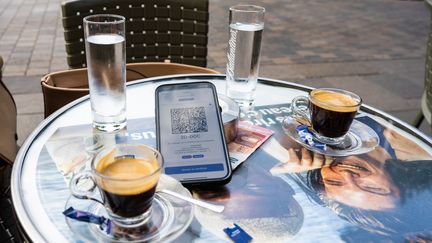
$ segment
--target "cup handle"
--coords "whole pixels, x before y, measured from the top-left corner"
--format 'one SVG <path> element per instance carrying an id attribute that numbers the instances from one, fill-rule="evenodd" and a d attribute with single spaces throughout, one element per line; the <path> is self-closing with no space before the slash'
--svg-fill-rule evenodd
<path id="1" fill-rule="evenodd" d="M 311 120 L 309 110 L 309 105 L 310 103 L 308 97 L 304 96 L 296 96 L 292 101 L 291 105 L 292 115 L 295 120 L 300 123 L 309 126 L 311 126 Z"/>
<path id="2" fill-rule="evenodd" d="M 96 187 L 96 183 L 90 171 L 84 171 L 74 175 L 70 181 L 69 188 L 73 196 L 79 199 L 83 199 L 92 200 L 99 203 L 103 205 L 104 203 L 102 202 L 98 199 L 92 196 L 93 192 Z M 87 184 L 91 182 L 91 185 Z M 87 188 L 81 188 L 85 186 Z M 87 185 L 82 185 L 84 183 Z"/>

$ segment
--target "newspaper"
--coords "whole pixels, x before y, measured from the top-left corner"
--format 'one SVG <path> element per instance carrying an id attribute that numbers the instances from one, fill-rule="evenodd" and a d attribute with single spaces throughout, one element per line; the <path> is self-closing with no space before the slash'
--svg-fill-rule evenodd
<path id="1" fill-rule="evenodd" d="M 250 123 L 245 121 L 240 121 L 238 124 L 238 128 L 237 135 L 234 141 L 233 141 L 228 144 L 228 148 L 229 152 L 231 165 L 233 170 L 235 169 L 242 163 L 261 145 L 274 133 L 272 130 L 261 127 Z"/>

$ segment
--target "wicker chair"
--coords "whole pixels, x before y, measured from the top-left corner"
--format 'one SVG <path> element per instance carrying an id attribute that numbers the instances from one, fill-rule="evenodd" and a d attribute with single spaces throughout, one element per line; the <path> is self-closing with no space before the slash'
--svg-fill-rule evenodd
<path id="1" fill-rule="evenodd" d="M 162 62 L 166 60 L 177 63 L 206 67 L 209 16 L 208 9 L 208 0 L 70 0 L 62 3 L 63 23 L 68 65 L 72 68 L 83 68 L 86 63 L 83 30 L 83 18 L 89 15 L 98 14 L 117 14 L 126 17 L 126 48 L 127 62 Z"/>
<path id="2" fill-rule="evenodd" d="M 419 127 L 425 118 L 430 126 L 432 123 L 432 65 L 432 17 L 431 19 L 431 24 L 428 38 L 427 47 L 426 61 L 425 66 L 425 77 L 424 86 L 425 84 L 424 92 L 421 99 L 421 109 L 416 117 L 412 123 L 412 126 Z M 426 0 L 425 3 L 430 11 L 432 12 L 432 0 Z"/>
<path id="3" fill-rule="evenodd" d="M 44 103 L 44 115 L 47 117 L 58 109 L 72 101 L 81 97 L 89 93 L 87 69 L 85 68 L 71 70 L 61 71 L 46 74 L 41 80 L 41 85 L 43 93 Z M 147 63 L 130 63 L 126 65 L 126 80 L 131 81 L 139 79 L 158 76 L 178 74 L 201 73 L 217 74 L 217 71 L 206 68 L 182 64 L 146 62 Z"/>

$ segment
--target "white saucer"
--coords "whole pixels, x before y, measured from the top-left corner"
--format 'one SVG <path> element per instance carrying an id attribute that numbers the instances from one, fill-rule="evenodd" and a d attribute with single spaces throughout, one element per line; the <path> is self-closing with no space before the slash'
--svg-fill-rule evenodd
<path id="1" fill-rule="evenodd" d="M 310 150 L 324 155 L 334 156 L 336 157 L 363 154 L 371 151 L 376 148 L 379 144 L 379 138 L 375 131 L 371 128 L 365 124 L 359 121 L 355 120 L 353 122 L 348 133 L 342 143 L 338 145 L 327 145 L 325 150 L 315 147 L 311 146 L 303 141 L 300 137 L 296 129 L 300 124 L 294 119 L 288 116 L 283 122 L 282 127 L 285 133 L 290 137 L 302 145 Z M 318 143 L 320 143 L 314 138 L 312 139 Z"/>
<path id="2" fill-rule="evenodd" d="M 152 212 L 151 217 L 144 225 L 134 228 L 124 228 L 117 226 L 113 226 L 112 234 L 108 234 L 104 231 L 100 229 L 98 225 L 90 223 L 83 222 L 65 217 L 68 226 L 78 237 L 86 242 L 153 242 L 170 241 L 176 238 L 186 230 L 192 221 L 194 213 L 193 205 L 188 202 L 166 194 L 160 193 L 156 193 L 151 208 Z M 71 196 L 66 203 L 65 208 L 73 207 L 78 210 L 86 211 L 99 216 L 108 217 L 106 210 L 101 204 L 88 200 L 82 200 Z M 166 189 L 174 191 L 188 197 L 191 197 L 190 192 L 185 188 L 178 181 L 173 178 L 163 174 L 158 184 L 158 189 Z"/>

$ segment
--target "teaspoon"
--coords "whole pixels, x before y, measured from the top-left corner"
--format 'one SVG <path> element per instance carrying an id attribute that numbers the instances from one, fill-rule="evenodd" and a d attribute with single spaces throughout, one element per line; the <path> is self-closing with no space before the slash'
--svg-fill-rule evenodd
<path id="1" fill-rule="evenodd" d="M 224 206 L 222 205 L 218 205 L 206 202 L 199 200 L 193 198 L 187 197 L 178 193 L 166 189 L 162 189 L 158 191 L 178 198 L 189 202 L 193 204 L 210 210 L 215 212 L 220 213 L 224 210 Z"/>

